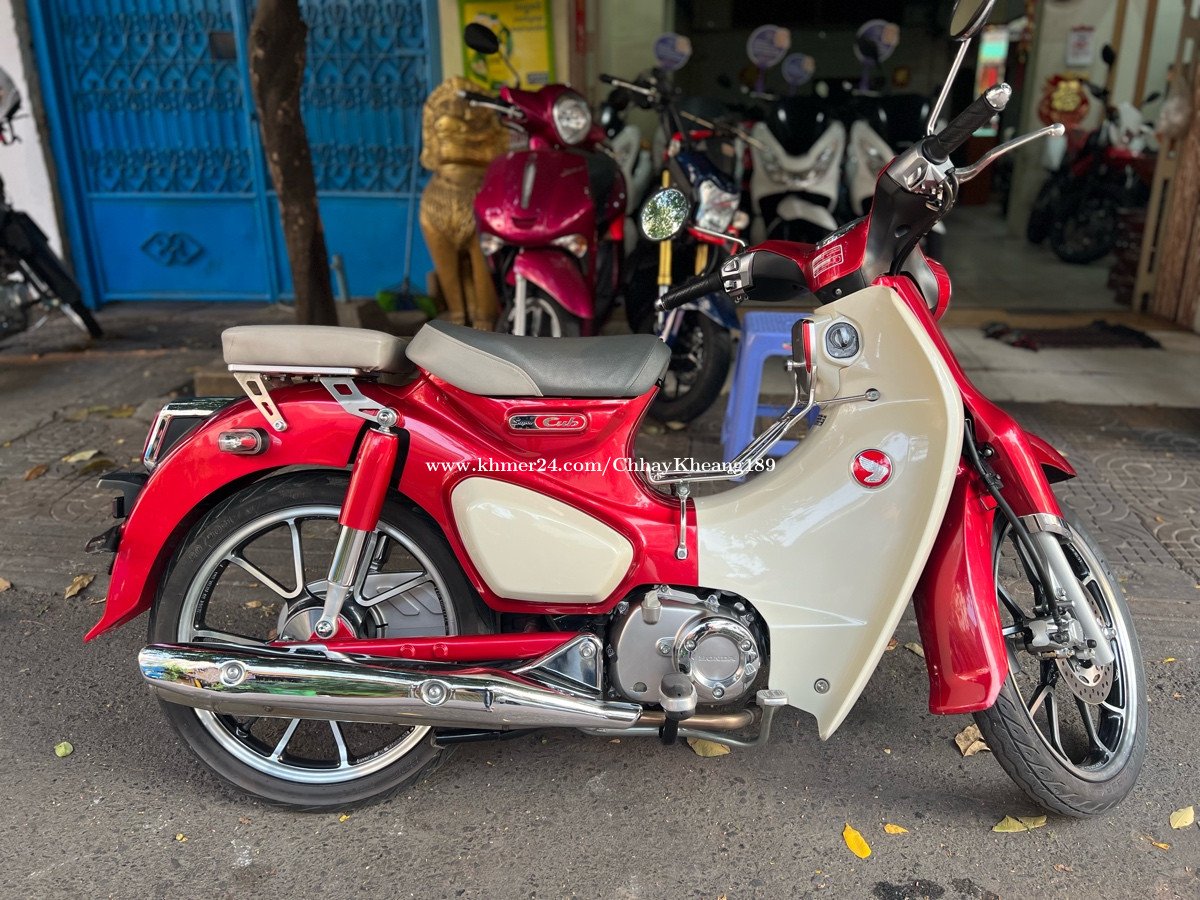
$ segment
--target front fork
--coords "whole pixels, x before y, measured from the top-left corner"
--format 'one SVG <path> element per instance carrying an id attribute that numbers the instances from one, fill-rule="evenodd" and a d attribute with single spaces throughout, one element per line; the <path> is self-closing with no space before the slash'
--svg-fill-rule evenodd
<path id="1" fill-rule="evenodd" d="M 1070 540 L 1070 532 L 1064 519 L 1055 514 L 1039 512 L 1018 516 L 1002 494 L 1003 481 L 987 461 L 995 452 L 994 448 L 977 445 L 969 419 L 963 444 L 968 461 L 981 477 L 986 488 L 1013 529 L 1014 536 L 1026 554 L 1046 595 L 1044 599 L 1056 628 L 1055 642 L 1066 645 L 1079 644 L 1070 655 L 1090 659 L 1100 667 L 1111 664 L 1115 659 L 1109 638 L 1071 564 L 1062 542 Z M 1070 632 L 1068 613 L 1078 622 L 1082 640 L 1076 642 Z"/>
<path id="2" fill-rule="evenodd" d="M 314 637 L 325 641 L 332 638 L 338 633 L 338 620 L 344 603 L 352 591 L 371 536 L 378 525 L 383 504 L 392 481 L 399 450 L 400 435 L 386 421 L 396 424 L 396 415 L 389 410 L 381 410 L 377 417 L 380 423 L 366 431 L 356 454 L 346 495 L 339 518 L 340 531 L 328 575 L 326 592 L 321 616 L 314 626 Z"/>

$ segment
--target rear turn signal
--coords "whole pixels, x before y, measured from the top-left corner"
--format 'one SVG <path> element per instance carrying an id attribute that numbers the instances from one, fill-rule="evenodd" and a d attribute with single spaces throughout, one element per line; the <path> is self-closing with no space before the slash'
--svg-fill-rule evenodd
<path id="1" fill-rule="evenodd" d="M 221 432 L 218 438 L 219 451 L 240 455 L 256 455 L 265 451 L 267 447 L 266 435 L 261 429 L 244 429 L 240 430 Z"/>

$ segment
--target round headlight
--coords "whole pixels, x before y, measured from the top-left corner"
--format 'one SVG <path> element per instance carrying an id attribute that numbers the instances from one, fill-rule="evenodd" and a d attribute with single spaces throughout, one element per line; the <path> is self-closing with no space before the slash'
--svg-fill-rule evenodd
<path id="1" fill-rule="evenodd" d="M 560 139 L 567 145 L 576 145 L 585 138 L 591 128 L 592 120 L 591 112 L 584 98 L 575 92 L 565 92 L 556 99 L 552 107 L 552 118 Z"/>

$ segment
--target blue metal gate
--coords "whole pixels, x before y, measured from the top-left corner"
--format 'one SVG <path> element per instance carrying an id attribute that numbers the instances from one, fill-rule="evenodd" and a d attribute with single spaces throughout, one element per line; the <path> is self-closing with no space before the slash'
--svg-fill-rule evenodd
<path id="1" fill-rule="evenodd" d="M 249 83 L 246 39 L 253 0 L 28 0 L 73 257 L 89 301 L 185 299 L 274 299 L 291 293 L 290 276 L 273 192 L 263 158 Z M 301 0 L 309 28 L 308 67 L 301 103 L 312 147 L 328 250 L 343 255 L 352 293 L 370 294 L 403 278 L 413 214 L 423 180 L 418 163 L 421 102 L 439 76 L 435 0 Z M 431 266 L 419 233 L 413 241 L 412 272 L 418 286 Z"/>

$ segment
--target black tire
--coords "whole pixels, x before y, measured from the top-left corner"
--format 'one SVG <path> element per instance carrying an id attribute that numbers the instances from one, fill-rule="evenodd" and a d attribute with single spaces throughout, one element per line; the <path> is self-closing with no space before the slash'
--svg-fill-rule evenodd
<path id="1" fill-rule="evenodd" d="M 5 237 L 12 245 L 11 249 L 19 255 L 26 270 L 26 278 L 30 277 L 60 303 L 63 311 L 75 324 L 94 338 L 103 336 L 103 331 L 84 303 L 79 286 L 50 247 L 45 236 L 31 219 L 25 213 L 13 213 L 6 224 Z"/>
<path id="2" fill-rule="evenodd" d="M 1068 511 L 1070 534 L 1068 558 L 1101 615 L 1102 623 L 1112 628 L 1116 660 L 1103 678 L 1104 669 L 1035 659 L 1024 650 L 1023 638 L 1009 638 L 1010 673 L 993 707 L 974 714 L 977 724 L 994 756 L 1017 785 L 1034 801 L 1049 811 L 1072 817 L 1096 816 L 1114 807 L 1132 790 L 1145 760 L 1147 732 L 1147 709 L 1143 665 L 1139 646 L 1125 596 L 1092 539 Z M 1071 731 L 1063 728 L 1058 706 L 1062 697 L 1073 701 L 1080 719 Z M 1066 672 L 1091 673 L 1098 680 L 1094 687 L 1075 687 Z M 995 554 L 998 571 L 1009 532 L 1006 524 L 998 528 Z M 1019 562 L 1010 567 L 1022 573 L 1011 583 L 1032 583 L 1029 567 Z M 1030 691 L 1025 665 L 1032 661 L 1038 668 L 1038 685 Z M 1003 625 L 1015 621 L 1010 607 L 1000 598 Z M 1024 608 L 1015 592 L 1005 595 L 1019 607 Z M 1093 737 L 1104 750 L 1100 752 L 1091 745 Z M 1076 690 L 1092 695 L 1081 700 Z M 1082 724 L 1086 714 L 1091 727 Z M 1096 726 L 1093 709 L 1101 721 Z M 1046 719 L 1045 729 L 1037 722 Z"/>
<path id="3" fill-rule="evenodd" d="M 1090 192 L 1080 198 L 1078 203 L 1071 203 L 1054 224 L 1050 234 L 1051 248 L 1062 261 L 1074 264 L 1087 264 L 1102 258 L 1112 251 L 1116 241 L 1120 200 L 1112 192 Z"/>
<path id="4" fill-rule="evenodd" d="M 1062 179 L 1056 175 L 1051 175 L 1043 185 L 1031 209 L 1026 230 L 1027 241 L 1036 245 L 1043 243 L 1050 234 L 1062 199 Z"/>
<path id="5" fill-rule="evenodd" d="M 527 292 L 526 301 L 526 335 L 544 337 L 578 337 L 582 330 L 582 321 L 540 290 L 531 284 Z M 515 311 L 512 299 L 508 298 L 504 304 L 504 308 L 496 324 L 496 331 L 506 333 L 514 333 Z"/>
<path id="6" fill-rule="evenodd" d="M 683 319 L 664 381 L 649 410 L 651 416 L 660 421 L 687 423 L 697 418 L 710 408 L 719 396 L 730 369 L 732 357 L 732 337 L 728 330 L 701 312 L 689 310 L 683 312 Z"/>
<path id="7" fill-rule="evenodd" d="M 433 730 L 400 729 L 404 736 L 363 759 L 364 774 L 347 776 L 344 780 L 322 783 L 300 780 L 320 776 L 316 763 L 304 770 L 298 756 L 294 775 L 269 774 L 262 769 L 286 767 L 285 758 L 256 757 L 250 732 L 260 722 L 279 730 L 282 719 L 251 719 L 249 724 L 165 702 L 161 704 L 167 719 L 192 752 L 216 774 L 235 787 L 268 802 L 305 811 L 344 809 L 383 799 L 430 775 L 444 759 L 447 751 L 433 744 Z M 149 638 L 152 643 L 179 642 L 195 622 L 184 622 L 187 598 L 199 592 L 199 618 L 205 626 L 213 595 L 229 562 L 214 570 L 212 560 L 240 532 L 291 510 L 338 509 L 343 501 L 348 480 L 343 474 L 303 472 L 270 478 L 241 490 L 210 511 L 190 531 L 173 558 L 150 621 Z M 451 616 L 443 633 L 486 633 L 490 618 L 467 580 L 440 531 L 418 508 L 397 495 L 390 495 L 384 506 L 380 524 L 416 545 L 440 582 L 432 589 L 442 604 L 441 617 Z M 355 732 L 338 735 L 344 752 Z M 255 737 L 259 741 L 270 747 L 274 738 Z M 311 574 L 307 567 L 301 570 L 307 583 Z M 302 727 L 319 728 L 313 719 Z M 310 603 L 303 595 L 293 602 Z M 303 519 L 324 520 L 323 515 Z M 285 736 L 282 753 L 289 747 Z M 391 726 L 366 726 L 380 730 Z"/>

